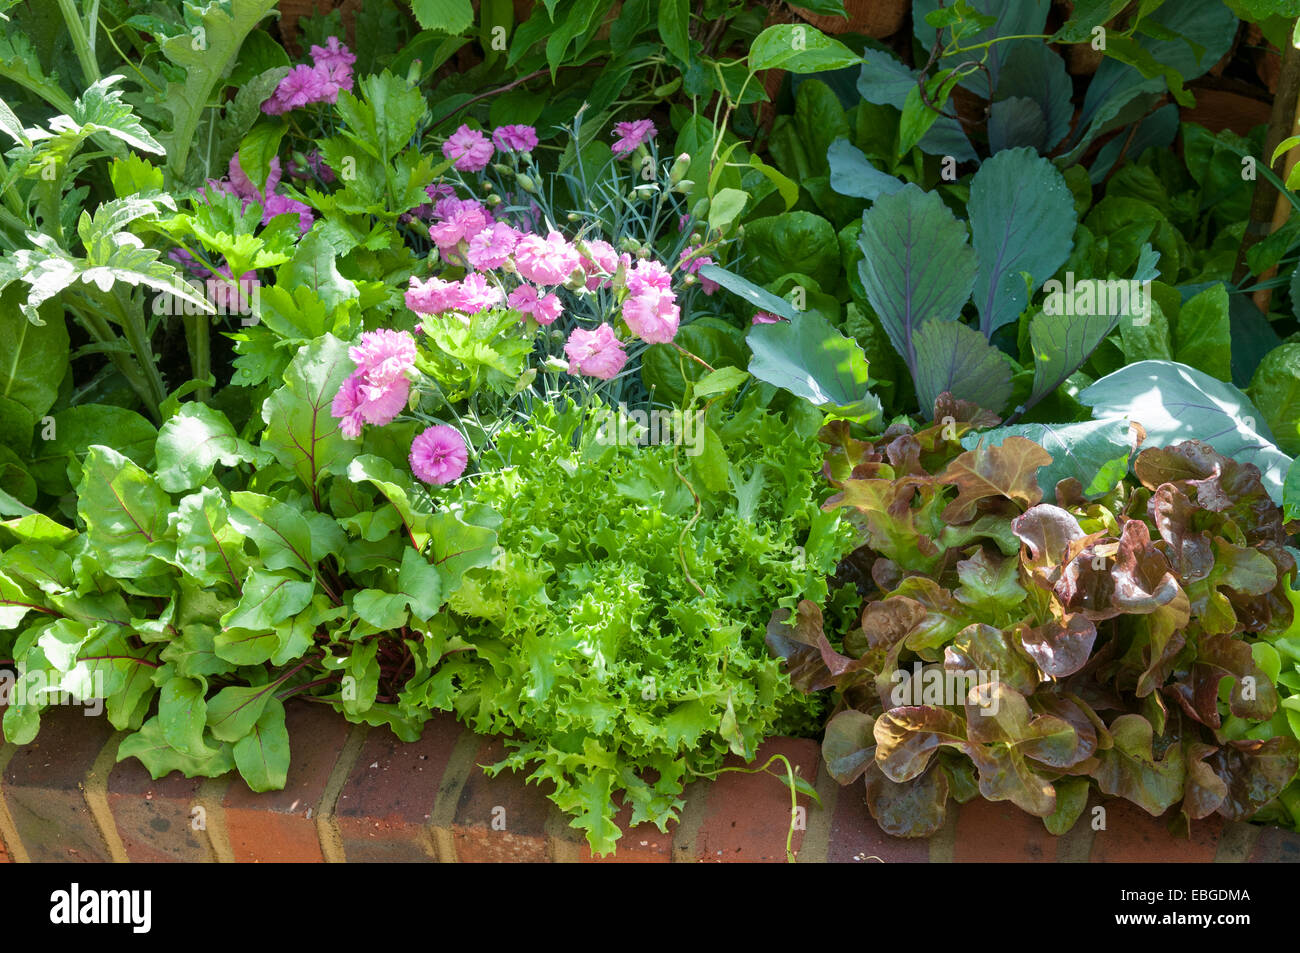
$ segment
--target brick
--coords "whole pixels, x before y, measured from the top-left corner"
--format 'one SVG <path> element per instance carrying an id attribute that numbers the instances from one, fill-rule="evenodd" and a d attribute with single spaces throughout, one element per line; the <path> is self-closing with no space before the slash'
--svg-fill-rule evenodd
<path id="1" fill-rule="evenodd" d="M 474 757 L 475 765 L 462 789 L 452 825 L 452 835 L 458 861 L 464 862 L 545 862 L 551 859 L 547 843 L 546 828 L 551 805 L 538 785 L 525 784 L 526 773 L 506 771 L 490 779 L 478 765 L 494 765 L 506 756 L 506 748 L 502 738 L 484 740 Z M 494 820 L 504 825 L 502 829 L 493 829 Z"/>
<path id="2" fill-rule="evenodd" d="M 285 788 L 280 791 L 253 793 L 236 777 L 223 800 L 226 827 L 234 859 L 239 862 L 324 862 L 317 827 L 317 815 L 327 782 L 350 730 L 350 726 L 343 717 L 324 705 L 291 701 L 286 706 L 286 720 L 290 738 L 291 759 Z"/>
<path id="3" fill-rule="evenodd" d="M 1092 862 L 1198 863 L 1214 861 L 1224 820 L 1216 815 L 1191 823 L 1191 838 L 1172 835 L 1167 824 L 1172 814 L 1157 819 L 1128 801 L 1112 798 L 1102 803 L 1106 810 L 1106 829 L 1096 831 L 1090 858 Z M 1090 822 L 1090 817 L 1085 816 L 1080 823 Z"/>
<path id="4" fill-rule="evenodd" d="M 1300 862 L 1300 835 L 1274 827 L 1266 827 L 1261 834 L 1250 857 L 1250 863 Z"/>
<path id="5" fill-rule="evenodd" d="M 886 834 L 871 815 L 865 796 L 865 785 L 861 779 L 840 790 L 831 824 L 830 841 L 827 860 L 832 863 L 924 863 L 929 861 L 929 840 L 924 838 L 900 838 Z"/>
<path id="6" fill-rule="evenodd" d="M 653 823 L 644 823 L 630 827 L 631 805 L 624 805 L 614 819 L 623 834 L 618 840 L 614 854 L 595 858 L 583 835 L 579 859 L 584 862 L 607 863 L 655 863 L 672 861 L 672 832 L 661 832 Z"/>
<path id="7" fill-rule="evenodd" d="M 203 778 L 188 779 L 178 772 L 173 772 L 156 781 L 138 760 L 131 758 L 114 766 L 108 778 L 107 800 L 118 833 L 130 861 L 134 863 L 161 862 L 201 862 L 215 859 L 206 831 L 193 829 L 194 809 L 199 802 L 198 790 L 204 782 Z"/>
<path id="8" fill-rule="evenodd" d="M 978 797 L 959 807 L 950 801 L 949 810 L 958 810 L 953 858 L 954 862 L 1056 862 L 1058 838 L 1047 833 L 1041 818 L 1027 814 L 1008 801 L 993 802 Z"/>
<path id="9" fill-rule="evenodd" d="M 440 785 L 453 749 L 463 730 L 450 714 L 441 714 L 428 721 L 418 742 L 403 743 L 387 729 L 370 731 L 335 805 L 335 818 L 348 862 L 427 862 L 434 859 L 428 827 Z"/>
<path id="10" fill-rule="evenodd" d="M 786 843 L 791 821 L 790 792 L 784 777 L 784 766 L 778 761 L 771 769 L 772 774 L 729 772 L 719 775 L 710 787 L 703 820 L 695 839 L 694 857 L 700 862 L 786 862 Z M 775 738 L 761 744 L 753 764 L 745 765 L 736 758 L 729 758 L 727 766 L 759 767 L 775 754 L 785 754 L 799 775 L 811 782 L 815 780 L 820 751 L 818 743 L 807 739 Z M 804 832 L 796 829 L 791 845 L 796 855 L 802 843 Z M 809 811 L 818 809 L 808 798 L 801 798 L 799 803 Z"/>
<path id="11" fill-rule="evenodd" d="M 3 775 L 3 796 L 21 840 L 32 862 L 107 862 L 111 860 L 108 846 L 84 797 L 83 780 L 114 732 L 105 717 L 88 717 L 80 706 L 55 706 L 42 713 L 40 731 L 33 743 L 17 748 Z"/>

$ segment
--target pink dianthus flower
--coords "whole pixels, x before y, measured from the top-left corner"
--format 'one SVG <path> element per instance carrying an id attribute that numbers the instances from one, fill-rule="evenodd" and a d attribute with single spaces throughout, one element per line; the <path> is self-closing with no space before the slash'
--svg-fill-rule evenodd
<path id="1" fill-rule="evenodd" d="M 409 462 L 414 475 L 426 483 L 442 485 L 457 479 L 464 471 L 468 461 L 468 452 L 464 439 L 456 429 L 447 425 L 436 425 L 427 429 L 414 438 L 409 456 Z"/>
<path id="2" fill-rule="evenodd" d="M 609 324 L 601 324 L 592 332 L 578 327 L 572 331 L 565 345 L 565 353 L 569 360 L 568 373 L 589 376 L 605 380 L 616 378 L 628 358 Z"/>
<path id="3" fill-rule="evenodd" d="M 485 168 L 493 155 L 494 147 L 483 133 L 463 124 L 444 142 L 443 153 L 447 157 L 455 160 L 454 166 L 458 171 L 477 172 Z"/>
<path id="4" fill-rule="evenodd" d="M 580 264 L 580 257 L 576 249 L 558 232 L 552 231 L 544 239 L 536 235 L 526 235 L 520 239 L 514 250 L 516 271 L 525 279 L 534 283 L 555 285 L 565 282 Z"/>
<path id="5" fill-rule="evenodd" d="M 613 145 L 611 150 L 614 155 L 623 155 L 631 152 L 656 136 L 657 131 L 652 121 L 648 119 L 643 119 L 630 122 L 622 122 L 615 124 L 615 133 L 618 138 Z"/>
<path id="6" fill-rule="evenodd" d="M 492 140 L 497 148 L 506 151 L 530 152 L 539 144 L 535 129 L 530 125 L 515 124 L 497 127 L 492 134 Z"/>

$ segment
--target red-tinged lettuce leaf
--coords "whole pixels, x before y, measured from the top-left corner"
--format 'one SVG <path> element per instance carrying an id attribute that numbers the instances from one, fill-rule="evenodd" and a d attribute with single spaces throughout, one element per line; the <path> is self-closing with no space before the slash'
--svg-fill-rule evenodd
<path id="1" fill-rule="evenodd" d="M 996 744 L 973 747 L 971 755 L 978 772 L 980 793 L 990 801 L 1009 800 L 1026 812 L 1039 817 L 1052 816 L 1056 808 L 1055 790 L 1050 780 L 1036 772 L 1019 747 Z"/>
<path id="2" fill-rule="evenodd" d="M 1068 764 L 1053 766 L 1064 769 L 1073 769 L 1087 761 L 1100 749 L 1110 745 L 1110 737 L 1096 715 L 1076 700 L 1053 692 L 1043 691 L 1029 698 L 1030 705 L 1035 712 L 1057 718 L 1073 727 L 1077 741 L 1076 747 L 1070 755 Z"/>
<path id="3" fill-rule="evenodd" d="M 1022 557 L 1023 564 L 1036 584 L 1049 591 L 1056 585 L 1063 567 L 1077 556 L 1092 539 L 1081 527 L 1076 517 L 1067 510 L 1053 504 L 1039 504 L 1032 507 L 1012 521 L 1012 530 L 1028 550 L 1027 558 Z"/>
<path id="4" fill-rule="evenodd" d="M 1228 701 L 1231 714 L 1253 721 L 1265 721 L 1272 717 L 1278 705 L 1276 689 L 1266 673 L 1256 665 L 1250 645 L 1228 635 L 1201 636 L 1197 649 L 1196 661 L 1187 676 L 1170 687 L 1170 691 L 1190 717 L 1213 728 L 1219 728 L 1221 723 L 1218 707 L 1220 681 L 1226 677 L 1234 679 Z"/>
<path id="5" fill-rule="evenodd" d="M 1245 820 L 1280 794 L 1295 777 L 1300 763 L 1300 743 L 1290 737 L 1276 737 L 1265 740 L 1244 740 L 1230 741 L 1209 758 L 1209 763 L 1227 787 L 1227 794 L 1218 809 L 1219 813 L 1231 820 Z"/>
<path id="6" fill-rule="evenodd" d="M 1182 798 L 1186 773 L 1182 747 L 1177 744 L 1169 745 L 1161 758 L 1153 750 L 1154 734 L 1151 724 L 1140 715 L 1126 714 L 1118 717 L 1108 726 L 1114 746 L 1097 754 L 1098 764 L 1093 774 L 1102 793 L 1123 797 L 1155 816 L 1161 815 Z"/>
<path id="7" fill-rule="evenodd" d="M 775 612 L 767 627 L 766 642 L 772 654 L 785 660 L 790 681 L 803 692 L 814 692 L 836 685 L 841 677 L 861 667 L 859 663 L 836 652 L 824 636 L 822 611 L 815 603 L 805 599 L 799 603 L 795 617 L 791 622 L 789 610 L 780 609 Z"/>
<path id="8" fill-rule="evenodd" d="M 993 554 L 981 546 L 972 556 L 958 562 L 956 567 L 961 584 L 954 592 L 955 598 L 970 608 L 987 613 L 992 619 L 1016 612 L 1026 597 L 1026 592 L 1019 582 L 1019 559 L 1005 558 Z"/>
<path id="9" fill-rule="evenodd" d="M 911 576 L 903 580 L 895 590 L 893 594 L 908 597 L 920 604 L 926 611 L 926 615 L 910 632 L 903 643 L 905 647 L 931 660 L 939 659 L 938 650 L 950 642 L 954 636 L 973 621 L 971 614 L 950 592 L 931 579 L 919 576 Z"/>
<path id="10" fill-rule="evenodd" d="M 1046 676 L 1061 678 L 1077 673 L 1087 661 L 1092 651 L 1097 635 L 1096 624 L 1083 615 L 1075 613 L 1067 616 L 1064 622 L 1053 618 L 1041 625 L 1033 627 L 1024 626 L 1019 630 L 1022 646 Z"/>
<path id="11" fill-rule="evenodd" d="M 1072 829 L 1087 806 L 1090 787 L 1088 779 L 1079 777 L 1059 778 L 1054 784 L 1056 807 L 1052 814 L 1044 818 L 1045 827 L 1050 834 L 1060 837 Z"/>
<path id="12" fill-rule="evenodd" d="M 1208 577 L 1215 564 L 1212 535 L 1207 531 L 1192 531 L 1192 522 L 1197 509 L 1185 493 L 1173 484 L 1167 483 L 1157 487 L 1149 503 L 1150 514 L 1160 536 L 1168 544 L 1164 551 L 1185 586 Z"/>
<path id="13" fill-rule="evenodd" d="M 922 488 L 918 505 L 914 505 L 919 491 L 914 485 L 891 479 L 847 479 L 842 485 L 842 491 L 826 501 L 823 508 L 829 511 L 850 506 L 860 518 L 858 524 L 866 531 L 868 545 L 908 570 L 931 571 L 942 552 L 934 541 L 943 531 L 944 523 L 940 513 L 942 500 L 933 488 Z"/>
<path id="14" fill-rule="evenodd" d="M 969 747 L 965 736 L 966 725 L 962 717 L 942 708 L 931 706 L 910 706 L 895 708 L 885 712 L 876 720 L 873 730 L 877 745 L 876 762 L 880 769 L 891 781 L 902 782 L 913 780 L 925 770 L 937 749 L 945 744 L 965 748 Z"/>
<path id="15" fill-rule="evenodd" d="M 1228 785 L 1205 760 L 1220 750 L 1214 745 L 1191 741 L 1186 746 L 1187 777 L 1182 812 L 1190 820 L 1203 819 L 1218 810 L 1228 796 Z"/>
<path id="16" fill-rule="evenodd" d="M 884 599 L 867 603 L 862 613 L 862 631 L 870 648 L 889 647 L 903 639 L 927 618 L 927 607 L 918 601 L 903 595 L 893 595 Z"/>
<path id="17" fill-rule="evenodd" d="M 1033 692 L 1039 685 L 1038 669 L 1033 661 L 1018 648 L 1013 639 L 1000 629 L 978 622 L 963 629 L 945 650 L 944 667 L 947 671 L 980 673 L 985 681 L 1001 682 L 1016 691 L 1027 695 Z"/>
<path id="18" fill-rule="evenodd" d="M 1160 607 L 1172 604 L 1182 595 L 1184 603 L 1186 598 L 1172 569 L 1168 557 L 1152 544 L 1149 529 L 1141 520 L 1129 520 L 1123 526 L 1112 574 L 1115 583 L 1113 593 L 1114 604 L 1123 612 L 1146 613 L 1153 612 Z"/>
<path id="19" fill-rule="evenodd" d="M 949 795 L 949 778 L 939 765 L 906 782 L 893 781 L 873 762 L 868 766 L 865 777 L 866 800 L 872 816 L 884 832 L 895 837 L 929 837 L 942 828 L 946 818 L 946 805 Z"/>
<path id="20" fill-rule="evenodd" d="M 1024 438 L 1008 437 L 1000 446 L 979 448 L 962 453 L 935 478 L 940 482 L 953 484 L 959 489 L 958 497 L 944 509 L 942 517 L 945 522 L 964 523 L 974 519 L 980 502 L 991 498 L 1012 500 L 1027 510 L 1043 498 L 1036 476 L 1038 468 L 1051 462 L 1051 456 L 1039 446 Z"/>
<path id="21" fill-rule="evenodd" d="M 840 784 L 847 785 L 856 780 L 873 764 L 876 748 L 874 733 L 874 717 L 851 708 L 835 714 L 826 725 L 821 750 L 829 774 Z"/>
<path id="22" fill-rule="evenodd" d="M 1186 596 L 1180 593 L 1176 602 L 1162 608 L 1134 622 L 1139 634 L 1133 645 L 1140 650 L 1143 667 L 1134 691 L 1138 698 L 1143 698 L 1156 692 L 1172 675 L 1178 658 L 1186 643 L 1183 628 L 1187 623 L 1188 603 Z"/>
<path id="23" fill-rule="evenodd" d="M 968 740 L 984 745 L 1004 746 L 1014 750 L 1018 757 L 1027 758 L 1051 767 L 1066 768 L 1078 763 L 1089 755 L 1088 747 L 1082 743 L 1073 724 L 1055 715 L 1034 713 L 1023 695 L 1001 682 L 993 682 L 972 691 L 965 704 Z"/>

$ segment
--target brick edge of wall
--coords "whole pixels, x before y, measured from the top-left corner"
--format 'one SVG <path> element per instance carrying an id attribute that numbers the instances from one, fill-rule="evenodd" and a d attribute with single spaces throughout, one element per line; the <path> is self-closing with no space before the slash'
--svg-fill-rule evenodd
<path id="1" fill-rule="evenodd" d="M 502 741 L 472 734 L 445 714 L 432 719 L 419 742 L 402 744 L 386 730 L 349 724 L 325 706 L 298 704 L 288 708 L 293 757 L 285 790 L 252 795 L 239 779 L 185 779 L 178 772 L 155 781 L 135 759 L 116 763 L 119 734 L 101 718 L 85 719 L 77 708 L 50 709 L 33 745 L 0 747 L 0 863 L 36 861 L 397 862 L 594 861 L 583 838 L 523 775 L 508 773 L 489 779 L 479 767 L 501 757 Z M 1229 862 L 1300 861 L 1300 836 L 1275 828 L 1209 819 L 1193 826 L 1191 838 L 1171 835 L 1165 819 L 1152 817 L 1124 802 L 1107 803 L 1106 830 L 1093 831 L 1088 814 L 1064 837 L 1052 837 L 1036 819 L 1003 802 L 974 801 L 950 808 L 944 829 L 925 841 L 884 835 L 870 816 L 858 785 L 842 788 L 825 773 L 815 741 L 777 737 L 762 746 L 759 763 L 780 753 L 819 791 L 821 808 L 803 796 L 793 847 L 800 862 L 1094 861 Z M 688 786 L 681 818 L 666 834 L 647 824 L 626 830 L 613 857 L 612 862 L 783 862 L 791 809 L 789 789 L 777 778 L 731 772 Z"/>

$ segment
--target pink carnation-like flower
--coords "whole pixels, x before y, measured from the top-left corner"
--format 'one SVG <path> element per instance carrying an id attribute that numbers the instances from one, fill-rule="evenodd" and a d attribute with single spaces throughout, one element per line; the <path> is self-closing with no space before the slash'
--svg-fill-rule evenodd
<path id="1" fill-rule="evenodd" d="M 494 148 L 490 140 L 481 132 L 463 124 L 444 142 L 443 152 L 446 157 L 456 160 L 453 165 L 458 171 L 475 172 L 480 171 L 486 167 L 494 152 Z"/>
<path id="2" fill-rule="evenodd" d="M 497 127 L 492 134 L 492 140 L 497 148 L 506 151 L 530 152 L 539 144 L 535 129 L 528 125 L 516 124 Z"/>
<path id="3" fill-rule="evenodd" d="M 671 291 L 671 276 L 667 269 L 658 261 L 653 259 L 643 259 L 638 261 L 627 271 L 626 280 L 626 286 L 629 292 L 635 296 L 654 290 L 666 292 Z"/>
<path id="4" fill-rule="evenodd" d="M 533 316 L 541 325 L 550 325 L 562 314 L 563 306 L 558 296 L 553 293 L 539 296 L 538 290 L 530 285 L 522 284 L 513 290 L 507 298 L 508 306 L 523 313 Z"/>
<path id="5" fill-rule="evenodd" d="M 359 344 L 349 349 L 349 355 L 365 378 L 364 385 L 373 389 L 386 387 L 400 379 L 405 379 L 406 372 L 413 367 L 416 356 L 416 346 L 413 338 L 408 332 L 380 329 L 362 333 Z"/>
<path id="6" fill-rule="evenodd" d="M 536 235 L 526 235 L 519 240 L 514 251 L 516 269 L 520 276 L 537 284 L 560 284 L 568 280 L 573 271 L 580 266 L 580 256 L 575 248 L 558 232 L 552 231 L 544 239 Z"/>
<path id="7" fill-rule="evenodd" d="M 436 277 L 431 277 L 422 283 L 416 277 L 412 276 L 404 298 L 408 308 L 417 313 L 435 315 L 447 311 L 460 309 L 462 298 L 461 285 L 457 282 L 445 281 Z"/>
<path id="8" fill-rule="evenodd" d="M 713 265 L 714 261 L 710 256 L 699 254 L 699 246 L 689 246 L 682 251 L 680 258 L 681 267 L 685 272 L 697 275 L 702 289 L 706 295 L 712 295 L 720 286 L 709 278 L 698 275 L 700 268 L 705 265 Z"/>
<path id="9" fill-rule="evenodd" d="M 301 64 L 294 67 L 281 81 L 272 95 L 262 106 L 262 112 L 277 115 L 317 102 L 336 102 L 339 85 L 336 79 L 328 69 Z M 351 80 L 349 71 L 348 84 L 350 89 Z"/>
<path id="10" fill-rule="evenodd" d="M 769 313 L 760 311 L 754 315 L 751 323 L 752 325 L 777 323 L 787 319 L 773 315 Z"/>
<path id="11" fill-rule="evenodd" d="M 465 441 L 456 429 L 447 425 L 436 425 L 427 429 L 413 439 L 408 461 L 415 476 L 426 483 L 441 485 L 456 479 L 464 472 L 468 461 L 468 453 Z"/>
<path id="12" fill-rule="evenodd" d="M 648 343 L 667 343 L 675 337 L 680 322 L 680 310 L 671 291 L 650 288 L 641 293 L 630 296 L 623 303 L 621 311 L 622 317 L 634 334 Z"/>
<path id="13" fill-rule="evenodd" d="M 352 92 L 353 88 L 353 75 L 351 67 L 340 64 L 331 66 L 319 65 L 312 68 L 318 78 L 318 97 L 313 101 L 320 102 L 336 103 L 340 91 Z"/>
<path id="14" fill-rule="evenodd" d="M 429 229 L 430 236 L 443 255 L 455 250 L 461 241 L 467 241 L 488 226 L 489 219 L 484 207 L 473 200 L 463 200 L 449 198 L 438 201 L 435 206 L 435 215 L 442 220 Z"/>
<path id="15" fill-rule="evenodd" d="M 360 393 L 361 374 L 353 372 L 343 383 L 334 397 L 331 406 L 331 414 L 340 421 L 340 430 L 345 439 L 354 440 L 359 437 L 364 423 L 361 407 L 363 399 Z"/>
<path id="16" fill-rule="evenodd" d="M 657 131 L 652 121 L 648 119 L 643 119 L 630 122 L 622 122 L 615 124 L 615 133 L 618 138 L 613 145 L 611 150 L 615 156 L 629 153 L 656 136 Z"/>
<path id="17" fill-rule="evenodd" d="M 623 347 L 608 324 L 601 324 L 592 332 L 577 327 L 571 332 L 564 349 L 569 361 L 568 373 L 589 376 L 605 380 L 614 379 L 628 360 Z"/>
<path id="18" fill-rule="evenodd" d="M 579 263 L 587 275 L 586 288 L 591 291 L 601 287 L 608 287 L 612 275 L 617 271 L 620 261 L 618 253 L 611 244 L 603 240 L 597 239 L 584 242 L 588 255 L 583 255 Z"/>
<path id="19" fill-rule="evenodd" d="M 470 264 L 475 268 L 487 270 L 499 268 L 508 260 L 519 238 L 519 233 L 506 223 L 496 222 L 481 230 L 470 239 L 467 257 Z"/>
<path id="20" fill-rule="evenodd" d="M 335 36 L 330 36 L 324 47 L 316 45 L 311 46 L 309 51 L 315 66 L 337 67 L 341 66 L 351 69 L 356 61 L 356 56 Z"/>
<path id="21" fill-rule="evenodd" d="M 340 429 L 346 439 L 357 439 L 364 423 L 382 426 L 392 421 L 405 408 L 411 384 L 405 373 L 413 366 L 416 354 L 414 339 L 409 333 L 382 329 L 363 333 L 359 344 L 349 349 L 349 355 L 357 367 L 342 385 L 332 401 L 331 412 L 340 422 Z"/>
<path id="22" fill-rule="evenodd" d="M 499 305 L 503 299 L 503 294 L 500 288 L 490 283 L 484 275 L 472 273 L 465 276 L 460 283 L 461 301 L 458 309 L 470 315 Z"/>

